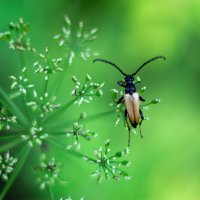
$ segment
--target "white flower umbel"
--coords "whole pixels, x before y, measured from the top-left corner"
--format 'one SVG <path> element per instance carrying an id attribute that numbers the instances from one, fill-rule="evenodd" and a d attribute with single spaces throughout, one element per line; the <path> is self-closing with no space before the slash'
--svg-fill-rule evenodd
<path id="1" fill-rule="evenodd" d="M 32 126 L 30 128 L 29 133 L 25 135 L 21 135 L 21 136 L 23 140 L 28 142 L 28 143 L 31 147 L 35 144 L 41 145 L 44 140 L 48 137 L 48 135 L 43 129 L 43 127 L 39 126 L 37 122 L 38 121 L 34 121 L 32 124 Z"/>
<path id="2" fill-rule="evenodd" d="M 27 106 L 31 107 L 34 112 L 36 112 L 40 113 L 40 117 L 43 118 L 47 113 L 52 112 L 60 108 L 60 104 L 56 103 L 56 96 L 54 96 L 50 99 L 49 100 L 49 96 L 47 92 L 42 96 L 39 97 L 37 92 L 35 91 L 37 90 L 33 90 L 33 96 L 31 101 L 27 102 Z"/>
<path id="3" fill-rule="evenodd" d="M 76 101 L 75 100 L 75 104 L 78 104 L 79 106 L 84 103 L 90 103 L 93 99 L 93 97 L 101 97 L 103 94 L 102 88 L 104 85 L 104 83 L 97 83 L 93 82 L 91 77 L 90 75 L 86 75 L 85 81 L 83 85 L 81 85 L 81 84 L 75 76 L 72 77 L 73 82 L 75 83 L 75 87 L 73 91 L 72 92 L 72 96 L 74 96 L 78 97 Z"/>
<path id="4" fill-rule="evenodd" d="M 21 94 L 26 95 L 27 95 L 27 90 L 31 90 L 29 89 L 34 88 L 34 85 L 29 83 L 29 81 L 26 75 L 27 69 L 25 66 L 21 71 L 21 75 L 19 77 L 11 76 L 10 77 L 11 81 L 12 79 L 11 89 L 21 93 Z"/>
<path id="5" fill-rule="evenodd" d="M 121 177 L 125 178 L 127 180 L 130 178 L 127 173 L 120 168 L 122 166 L 129 166 L 131 163 L 129 161 L 125 160 L 117 160 L 122 158 L 125 156 L 129 153 L 129 149 L 128 147 L 123 150 L 116 153 L 111 156 L 109 156 L 110 152 L 111 152 L 110 145 L 110 140 L 107 140 L 104 144 L 104 148 L 100 147 L 100 148 L 94 151 L 95 156 L 96 154 L 96 159 L 92 159 L 86 156 L 83 157 L 84 160 L 91 164 L 97 164 L 98 166 L 97 170 L 91 174 L 94 177 L 96 177 L 98 182 L 101 181 L 102 181 L 104 175 L 106 179 L 112 178 L 117 180 Z"/>
<path id="6" fill-rule="evenodd" d="M 122 119 L 124 118 L 124 114 L 125 108 L 124 102 L 118 104 L 117 102 L 119 99 L 119 98 L 123 97 L 124 93 L 124 91 L 122 90 L 112 89 L 111 92 L 112 97 L 112 101 L 109 105 L 115 109 L 117 116 L 117 118 L 115 122 L 115 126 L 117 126 L 121 120 Z"/>
<path id="7" fill-rule="evenodd" d="M 72 138 L 72 140 L 69 140 L 73 142 L 67 146 L 67 148 L 68 150 L 72 148 L 73 146 L 71 145 L 73 145 L 78 149 L 80 149 L 80 138 L 84 138 L 84 139 L 89 141 L 90 140 L 94 137 L 98 136 L 97 135 L 97 133 L 95 132 L 90 131 L 89 129 L 85 129 L 83 125 L 77 122 L 76 121 L 73 125 L 73 127 L 66 130 L 66 136 Z"/>
<path id="8" fill-rule="evenodd" d="M 0 176 L 2 180 L 7 181 L 8 181 L 8 177 L 10 173 L 11 174 L 12 173 L 14 169 L 14 165 L 16 164 L 17 160 L 17 159 L 11 156 L 9 152 L 7 152 L 4 156 L 0 155 Z"/>
<path id="9" fill-rule="evenodd" d="M 57 163 L 55 162 L 55 158 L 51 158 L 51 159 L 52 160 L 48 161 L 45 155 L 43 154 L 42 153 L 40 166 L 34 168 L 37 170 L 39 177 L 37 180 L 39 182 L 41 190 L 46 188 L 46 186 L 54 185 L 56 180 L 59 179 L 57 180 L 61 179 L 59 177 L 61 163 Z"/>
<path id="10" fill-rule="evenodd" d="M 30 43 L 30 39 L 28 36 L 29 28 L 29 24 L 24 22 L 22 18 L 21 17 L 17 23 L 10 22 L 9 26 L 9 30 L 3 33 L 0 33 L 0 40 L 2 40 L 8 43 L 10 48 L 14 50 L 26 51 L 26 50 L 35 52 L 35 50 L 33 47 L 32 49 Z"/>
<path id="11" fill-rule="evenodd" d="M 84 26 L 82 21 L 79 22 L 77 31 L 74 33 L 72 30 L 72 26 L 71 21 L 68 16 L 65 16 L 65 24 L 62 28 L 61 33 L 55 35 L 54 38 L 58 43 L 58 45 L 64 49 L 65 53 L 65 55 L 68 60 L 69 65 L 71 65 L 75 59 L 76 55 L 81 58 L 81 59 L 86 60 L 91 57 L 99 55 L 99 53 L 98 52 L 94 52 L 89 46 L 91 42 L 92 41 L 93 41 L 97 38 L 96 34 L 98 29 L 94 28 L 89 31 L 83 31 Z"/>
<path id="12" fill-rule="evenodd" d="M 40 60 L 35 62 L 33 65 L 35 69 L 35 73 L 41 73 L 45 75 L 45 79 L 47 82 L 49 74 L 54 74 L 54 73 L 63 71 L 64 70 L 60 67 L 61 61 L 62 63 L 62 58 L 50 58 L 49 54 L 49 50 L 46 46 L 45 51 L 45 53 L 43 54 L 39 54 L 39 56 Z"/>
<path id="13" fill-rule="evenodd" d="M 9 112 L 4 106 L 0 105 L 0 131 L 4 129 L 9 130 L 11 125 L 14 124 L 18 123 L 17 122 L 17 120 L 16 116 L 11 116 L 13 115 L 9 113 Z"/>

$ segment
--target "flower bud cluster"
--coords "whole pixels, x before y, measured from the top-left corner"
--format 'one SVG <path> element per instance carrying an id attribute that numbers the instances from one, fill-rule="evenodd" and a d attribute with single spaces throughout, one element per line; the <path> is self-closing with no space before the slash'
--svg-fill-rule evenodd
<path id="1" fill-rule="evenodd" d="M 41 189 L 45 189 L 48 186 L 54 185 L 56 180 L 59 179 L 60 168 L 61 164 L 60 163 L 56 163 L 55 158 L 51 158 L 51 160 L 49 161 L 47 161 L 46 155 L 42 154 L 41 159 L 41 161 L 40 166 L 39 166 L 35 168 L 36 170 L 39 174 L 39 178 L 36 180 L 39 182 L 40 186 Z"/>
<path id="2" fill-rule="evenodd" d="M 63 71 L 64 70 L 60 67 L 61 61 L 62 63 L 62 58 L 50 58 L 49 55 L 49 51 L 47 47 L 46 46 L 45 53 L 43 54 L 39 54 L 39 56 L 41 61 L 36 61 L 34 64 L 35 69 L 35 73 L 43 73 L 45 76 L 45 80 L 48 80 L 48 77 L 49 75 L 54 73 Z"/>
<path id="3" fill-rule="evenodd" d="M 40 113 L 40 117 L 43 118 L 47 113 L 52 112 L 60 108 L 60 104 L 56 103 L 55 104 L 56 98 L 56 96 L 53 96 L 50 100 L 49 98 L 49 94 L 47 92 L 42 96 L 39 97 L 37 92 L 35 91 L 37 90 L 33 90 L 33 95 L 31 101 L 27 102 L 27 106 L 32 108 L 33 111 L 36 112 Z"/>
<path id="4" fill-rule="evenodd" d="M 96 34 L 97 30 L 98 29 L 94 28 L 87 32 L 83 31 L 83 21 L 79 22 L 77 31 L 74 34 L 72 31 L 72 26 L 71 21 L 68 16 L 65 16 L 65 26 L 62 27 L 61 33 L 58 34 L 54 36 L 54 38 L 58 43 L 59 46 L 63 48 L 64 48 L 66 56 L 68 60 L 69 65 L 71 65 L 73 62 L 76 56 L 76 55 L 81 58 L 81 59 L 86 60 L 90 57 L 100 55 L 96 52 L 93 52 L 91 48 L 89 46 L 90 42 L 96 39 L 97 38 Z"/>
<path id="5" fill-rule="evenodd" d="M 28 68 L 24 67 L 21 72 L 21 75 L 18 77 L 12 76 L 14 75 L 10 76 L 11 81 L 12 79 L 11 89 L 14 90 L 18 91 L 19 92 L 24 95 L 27 95 L 27 91 L 31 88 L 34 88 L 34 85 L 29 83 L 29 81 L 26 75 L 27 69 Z"/>
<path id="6" fill-rule="evenodd" d="M 67 136 L 67 137 L 71 137 L 73 143 L 67 146 L 67 149 L 71 149 L 73 144 L 74 145 L 78 148 L 76 149 L 80 149 L 80 138 L 84 138 L 86 140 L 90 141 L 92 138 L 97 136 L 98 134 L 95 132 L 88 130 L 90 129 L 85 129 L 83 125 L 77 122 L 74 123 L 72 128 L 66 130 Z"/>
<path id="7" fill-rule="evenodd" d="M 96 155 L 96 159 L 92 159 L 86 156 L 85 156 L 82 158 L 91 164 L 97 164 L 98 166 L 97 170 L 96 171 L 92 173 L 92 176 L 97 178 L 97 182 L 102 181 L 103 177 L 103 176 L 107 179 L 112 178 L 118 180 L 122 177 L 126 179 L 126 180 L 130 179 L 130 178 L 126 172 L 121 169 L 121 166 L 125 166 L 127 167 L 131 164 L 129 161 L 125 160 L 120 160 L 129 153 L 129 149 L 128 147 L 121 151 L 117 152 L 111 156 L 109 156 L 110 152 L 111 152 L 110 145 L 110 140 L 107 140 L 104 144 L 104 148 L 102 147 L 98 148 L 100 149 L 95 150 L 94 154 Z"/>
<path id="8" fill-rule="evenodd" d="M 72 96 L 75 96 L 79 98 L 75 101 L 75 104 L 78 104 L 79 106 L 83 103 L 90 103 L 93 99 L 93 97 L 98 96 L 96 97 L 101 97 L 103 94 L 102 88 L 104 85 L 104 83 L 97 83 L 93 82 L 91 77 L 90 75 L 86 75 L 85 81 L 83 85 L 81 85 L 81 84 L 75 76 L 72 77 L 72 79 L 75 84 L 75 88 L 72 92 Z"/>
<path id="9" fill-rule="evenodd" d="M 16 116 L 12 116 L 9 112 L 4 106 L 0 105 L 0 131 L 4 129 L 10 130 L 8 129 L 10 129 L 10 125 L 12 124 L 16 124 L 17 123 L 17 119 Z"/>
<path id="10" fill-rule="evenodd" d="M 29 28 L 29 24 L 24 22 L 22 18 L 21 19 L 20 17 L 19 22 L 16 23 L 10 22 L 9 26 L 9 30 L 5 32 L 1 33 L 0 34 L 0 40 L 2 40 L 8 43 L 10 48 L 14 50 L 26 51 L 26 50 L 30 51 L 31 49 L 34 53 L 35 51 L 35 49 L 31 48 L 30 42 L 30 38 L 28 36 Z"/>
<path id="11" fill-rule="evenodd" d="M 48 134 L 44 131 L 42 126 L 38 126 L 40 125 L 36 122 L 38 121 L 33 121 L 33 122 L 28 133 L 28 134 L 21 135 L 21 136 L 23 140 L 28 142 L 28 143 L 31 147 L 35 145 L 34 144 L 42 145 L 43 141 L 48 137 Z"/>
<path id="12" fill-rule="evenodd" d="M 9 152 L 7 152 L 4 156 L 0 155 L 0 178 L 5 181 L 8 181 L 8 177 L 10 173 L 11 174 L 14 170 L 14 165 L 16 164 L 17 160 L 17 159 L 11 156 Z"/>

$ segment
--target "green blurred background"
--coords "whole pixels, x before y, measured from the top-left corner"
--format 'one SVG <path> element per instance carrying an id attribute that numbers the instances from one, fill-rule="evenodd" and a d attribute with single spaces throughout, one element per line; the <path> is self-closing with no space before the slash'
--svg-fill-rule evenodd
<path id="1" fill-rule="evenodd" d="M 0 32 L 6 31 L 9 21 L 17 21 L 20 16 L 31 25 L 30 35 L 32 45 L 41 51 L 48 45 L 54 55 L 59 55 L 55 41 L 52 40 L 52 36 L 59 32 L 63 22 L 63 17 L 66 13 L 71 19 L 74 26 L 81 18 L 85 23 L 86 28 L 98 27 L 98 38 L 92 46 L 101 53 L 101 57 L 112 61 L 120 66 L 129 74 L 145 61 L 157 55 L 163 55 L 167 57 L 167 62 L 157 61 L 148 66 L 139 74 L 142 80 L 141 86 L 148 86 L 144 96 L 147 101 L 155 97 L 161 98 L 161 103 L 143 113 L 151 119 L 143 123 L 144 140 L 140 139 L 139 135 L 133 135 L 132 140 L 130 159 L 133 163 L 127 170 L 132 177 L 130 181 L 120 181 L 108 180 L 98 185 L 89 175 L 95 167 L 75 158 L 69 156 L 55 149 L 51 149 L 50 154 L 64 165 L 61 171 L 62 177 L 69 182 L 65 185 L 57 185 L 53 188 L 56 198 L 70 196 L 75 200 L 83 196 L 88 200 L 200 200 L 200 136 L 198 127 L 200 122 L 200 91 L 199 86 L 200 82 L 200 66 L 199 62 L 200 48 L 200 0 L 194 0 L 139 0 L 120 0 L 116 1 L 112 0 L 42 0 L 0 0 Z M 73 87 L 70 76 L 75 75 L 82 80 L 87 72 L 97 81 L 105 81 L 105 94 L 103 98 L 96 99 L 93 103 L 79 108 L 73 106 L 66 116 L 62 118 L 62 122 L 78 117 L 81 111 L 87 111 L 89 115 L 102 112 L 110 109 L 108 104 L 111 100 L 110 92 L 112 88 L 118 88 L 116 82 L 122 78 L 120 73 L 108 66 L 101 64 L 93 65 L 92 60 L 86 61 L 77 60 L 69 69 L 59 96 L 60 100 L 64 101 L 65 94 L 69 95 Z M 86 122 L 87 127 L 98 132 L 99 137 L 88 143 L 84 141 L 81 151 L 92 156 L 93 149 L 103 143 L 105 139 L 110 138 L 113 151 L 121 149 L 127 144 L 127 133 L 121 121 L 117 128 L 113 125 L 117 116 L 113 114 Z M 35 180 L 37 176 L 32 169 L 40 153 L 36 148 L 31 154 L 28 161 L 8 194 L 7 199 L 49 199 L 48 193 L 40 190 Z M 19 63 L 17 55 L 14 51 L 8 49 L 6 44 L 0 42 L 0 83 L 3 88 L 8 91 L 10 82 L 7 76 L 19 73 Z"/>

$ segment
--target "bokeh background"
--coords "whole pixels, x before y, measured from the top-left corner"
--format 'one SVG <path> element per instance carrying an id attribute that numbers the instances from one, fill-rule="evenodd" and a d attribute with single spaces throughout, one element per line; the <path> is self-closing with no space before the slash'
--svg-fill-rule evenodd
<path id="1" fill-rule="evenodd" d="M 198 200 L 200 196 L 200 136 L 199 132 L 200 114 L 200 91 L 199 86 L 200 82 L 200 66 L 199 62 L 200 48 L 200 0 L 127 0 L 123 1 L 105 0 L 11 0 L 0 0 L 0 32 L 6 31 L 9 21 L 17 21 L 20 16 L 31 25 L 30 35 L 32 45 L 42 51 L 47 45 L 55 55 L 60 55 L 52 36 L 59 32 L 63 22 L 63 17 L 66 13 L 71 19 L 75 26 L 80 19 L 84 21 L 86 28 L 98 27 L 98 38 L 93 44 L 93 48 L 101 52 L 101 57 L 113 61 L 129 74 L 145 61 L 157 55 L 163 55 L 167 57 L 166 62 L 158 61 L 151 64 L 140 72 L 140 76 L 142 80 L 141 86 L 148 86 L 144 96 L 147 101 L 155 97 L 161 98 L 161 103 L 143 113 L 151 119 L 143 123 L 144 140 L 137 135 L 132 136 L 131 152 L 129 159 L 133 163 L 127 170 L 132 177 L 130 181 L 119 181 L 109 180 L 99 184 L 88 175 L 96 168 L 81 160 L 68 156 L 56 149 L 51 149 L 49 154 L 56 157 L 58 161 L 63 162 L 62 175 L 67 181 L 66 185 L 56 184 L 53 189 L 56 198 L 71 196 L 73 200 L 85 196 L 85 200 L 119 200 L 123 199 L 130 200 Z M 118 88 L 116 82 L 122 78 L 121 74 L 111 67 L 101 64 L 94 65 L 91 60 L 85 62 L 78 59 L 68 70 L 64 84 L 60 87 L 59 100 L 64 101 L 63 94 L 70 94 L 73 87 L 71 76 L 75 75 L 82 80 L 87 72 L 97 81 L 105 81 L 104 97 L 97 99 L 91 104 L 78 108 L 74 105 L 61 120 L 63 122 L 78 117 L 81 111 L 87 111 L 88 115 L 102 112 L 110 109 L 108 104 L 111 100 L 110 92 L 112 88 Z M 115 113 L 86 122 L 87 127 L 98 132 L 99 137 L 88 143 L 83 143 L 81 151 L 91 156 L 94 148 L 102 144 L 107 138 L 111 138 L 111 146 L 114 151 L 124 148 L 127 143 L 127 133 L 121 122 L 116 129 L 114 125 L 116 117 Z M 39 151 L 34 149 L 6 198 L 7 199 L 50 199 L 47 191 L 41 191 L 36 180 L 37 176 L 32 169 L 39 156 Z M 9 92 L 9 75 L 19 73 L 19 63 L 17 55 L 14 51 L 8 49 L 6 44 L 0 42 L 0 85 Z M 31 58 L 27 57 L 27 63 L 31 62 Z"/>

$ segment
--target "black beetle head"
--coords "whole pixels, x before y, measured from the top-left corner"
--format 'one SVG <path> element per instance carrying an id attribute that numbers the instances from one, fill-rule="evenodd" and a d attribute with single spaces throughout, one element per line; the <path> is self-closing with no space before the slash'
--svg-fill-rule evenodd
<path id="1" fill-rule="evenodd" d="M 134 78 L 132 75 L 128 75 L 126 76 L 125 77 L 125 81 L 128 82 L 133 82 Z"/>

